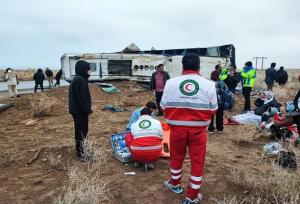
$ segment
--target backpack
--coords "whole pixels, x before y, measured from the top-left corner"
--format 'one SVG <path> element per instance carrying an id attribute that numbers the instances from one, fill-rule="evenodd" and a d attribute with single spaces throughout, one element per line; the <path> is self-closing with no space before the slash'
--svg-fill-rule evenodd
<path id="1" fill-rule="evenodd" d="M 297 167 L 296 156 L 294 152 L 290 152 L 280 151 L 276 160 L 274 161 L 283 168 L 296 169 L 297 169 Z"/>
<path id="2" fill-rule="evenodd" d="M 226 110 L 231 110 L 233 108 L 235 101 L 235 97 L 233 93 L 229 91 L 229 90 L 224 82 L 219 82 L 222 83 L 221 86 L 221 87 L 219 91 L 220 97 L 220 102 L 223 106 L 225 111 Z"/>

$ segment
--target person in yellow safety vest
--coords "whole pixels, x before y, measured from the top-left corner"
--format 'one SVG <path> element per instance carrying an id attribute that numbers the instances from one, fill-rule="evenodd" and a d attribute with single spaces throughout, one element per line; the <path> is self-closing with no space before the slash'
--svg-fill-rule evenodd
<path id="1" fill-rule="evenodd" d="M 223 81 L 227 78 L 229 70 L 228 67 L 223 67 L 219 78 L 222 82 Z"/>
<path id="2" fill-rule="evenodd" d="M 252 89 L 254 86 L 256 79 L 256 69 L 253 68 L 252 63 L 253 62 L 249 61 L 245 63 L 245 66 L 241 72 L 242 82 L 243 87 L 242 89 L 243 95 L 245 99 L 244 109 L 243 109 L 242 113 L 246 113 L 247 111 L 251 111 L 250 105 L 250 97 Z"/>

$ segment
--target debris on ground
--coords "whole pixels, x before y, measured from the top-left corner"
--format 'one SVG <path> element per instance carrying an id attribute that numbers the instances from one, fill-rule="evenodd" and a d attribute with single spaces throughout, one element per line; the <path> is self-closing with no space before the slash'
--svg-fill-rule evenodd
<path id="1" fill-rule="evenodd" d="M 15 105 L 12 103 L 4 103 L 6 104 L 0 103 L 0 111 L 2 111 L 13 106 Z"/>

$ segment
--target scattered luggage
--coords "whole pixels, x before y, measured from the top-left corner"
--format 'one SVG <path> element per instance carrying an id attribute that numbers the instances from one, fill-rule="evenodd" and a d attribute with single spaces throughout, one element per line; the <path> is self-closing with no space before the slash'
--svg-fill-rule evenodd
<path id="1" fill-rule="evenodd" d="M 114 106 L 111 104 L 107 104 L 104 106 L 104 110 L 108 110 L 112 112 L 122 112 L 125 111 L 121 108 L 122 107 Z"/>
<path id="2" fill-rule="evenodd" d="M 120 92 L 120 90 L 116 87 L 111 84 L 105 83 L 97 83 L 98 86 L 102 88 L 101 89 L 107 93 L 113 94 L 117 92 Z"/>
<path id="3" fill-rule="evenodd" d="M 10 107 L 14 106 L 15 105 L 11 103 L 5 104 L 1 104 L 0 102 L 0 111 L 4 110 Z"/>
<path id="4" fill-rule="evenodd" d="M 263 146 L 263 151 L 268 154 L 271 155 L 278 155 L 279 152 L 283 150 L 282 145 L 278 144 L 280 143 L 274 142 L 270 142 L 272 143 L 269 143 Z"/>
<path id="5" fill-rule="evenodd" d="M 297 169 L 297 167 L 296 156 L 294 152 L 286 151 L 280 151 L 276 160 L 275 159 L 275 163 L 282 167 L 282 168 L 295 169 L 293 170 Z"/>
<path id="6" fill-rule="evenodd" d="M 115 158 L 122 162 L 123 163 L 127 163 L 133 161 L 133 158 L 130 152 L 128 147 L 126 146 L 125 137 L 127 133 L 118 133 L 120 134 L 115 134 L 111 135 L 111 141 L 112 147 L 114 154 Z"/>

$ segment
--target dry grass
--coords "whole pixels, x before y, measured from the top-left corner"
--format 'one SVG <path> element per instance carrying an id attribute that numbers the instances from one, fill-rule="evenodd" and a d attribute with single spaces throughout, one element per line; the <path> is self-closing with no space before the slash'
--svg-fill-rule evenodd
<path id="1" fill-rule="evenodd" d="M 33 112 L 32 113 L 34 117 L 41 117 L 51 115 L 51 112 L 52 114 L 54 110 L 56 105 L 58 104 L 58 100 L 52 97 L 47 97 L 45 93 L 39 93 L 35 99 L 34 99 L 32 103 L 31 102 Z"/>
<path id="2" fill-rule="evenodd" d="M 211 199 L 211 200 L 215 202 L 217 204 L 243 204 L 244 202 L 239 201 L 236 196 L 226 196 L 222 199 L 215 199 L 217 198 Z"/>
<path id="3" fill-rule="evenodd" d="M 224 196 L 224 198 L 220 199 L 215 199 L 217 198 L 211 199 L 211 200 L 217 204 L 265 204 L 265 203 L 262 199 L 262 198 L 258 196 L 259 197 L 253 196 L 246 196 L 241 199 L 236 197 L 237 196 Z"/>
<path id="4" fill-rule="evenodd" d="M 265 70 L 257 70 L 257 76 L 255 86 L 257 88 L 262 88 L 266 89 L 267 88 L 265 82 L 264 83 L 265 77 Z M 297 82 L 298 80 L 299 73 L 299 69 L 293 69 L 287 70 L 286 71 L 288 72 L 289 78 L 288 82 L 287 86 L 288 85 L 292 82 Z"/>
<path id="5" fill-rule="evenodd" d="M 255 175 L 235 169 L 233 169 L 228 177 L 229 181 L 234 184 L 246 188 L 250 191 L 257 197 L 261 198 L 263 202 L 261 203 L 300 203 L 300 182 L 299 175 L 294 172 L 290 172 L 279 167 L 275 165 L 273 165 L 270 171 L 260 174 Z M 248 199 L 247 204 L 250 200 L 252 199 Z"/>
<path id="6" fill-rule="evenodd" d="M 53 204 L 87 204 L 91 203 L 95 204 L 100 203 L 112 203 L 113 199 L 113 195 L 109 187 L 110 182 L 109 181 L 105 174 L 107 170 L 106 166 L 110 153 L 106 147 L 100 146 L 95 141 L 91 140 L 85 140 L 84 145 L 86 154 L 85 157 L 87 158 L 91 158 L 92 162 L 87 164 L 87 166 L 83 167 L 80 165 L 76 165 L 69 167 L 68 175 L 69 177 L 69 185 L 64 189 L 64 193 L 53 199 Z"/>
<path id="7" fill-rule="evenodd" d="M 299 83 L 297 82 L 291 82 L 283 86 L 275 85 L 273 88 L 273 92 L 275 96 L 275 98 L 279 99 L 283 99 L 283 100 L 287 99 L 292 101 L 297 92 L 299 88 Z"/>
<path id="8" fill-rule="evenodd" d="M 249 146 L 253 144 L 254 140 L 262 136 L 261 135 L 256 129 L 255 126 L 251 125 L 240 125 L 237 129 L 233 139 L 233 142 L 241 146 Z"/>

